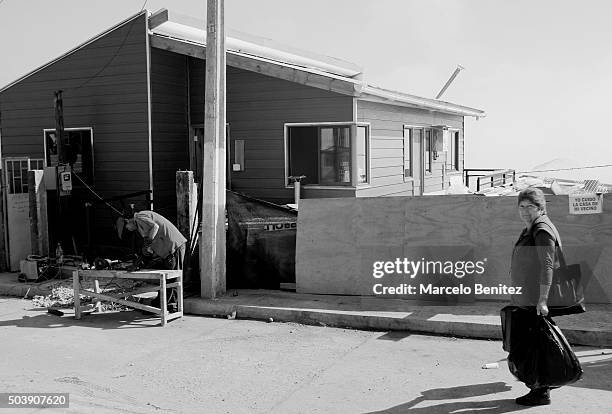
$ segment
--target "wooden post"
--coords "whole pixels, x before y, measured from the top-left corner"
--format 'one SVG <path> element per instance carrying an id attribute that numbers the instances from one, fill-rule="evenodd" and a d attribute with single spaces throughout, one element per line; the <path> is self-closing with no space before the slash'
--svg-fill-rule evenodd
<path id="1" fill-rule="evenodd" d="M 40 170 L 32 170 L 28 172 L 28 183 L 30 210 L 29 214 L 30 218 L 31 244 L 32 253 L 37 255 L 48 256 L 49 252 L 48 227 L 47 210 L 47 194 L 44 178 L 44 171 Z"/>
<path id="2" fill-rule="evenodd" d="M 226 180 L 225 133 L 226 124 L 225 117 L 225 45 L 224 22 L 224 0 L 207 0 L 206 76 L 205 83 L 205 118 L 203 160 L 202 238 L 200 242 L 200 269 L 201 297 L 206 298 L 214 298 L 225 292 L 226 286 L 225 217 L 225 184 Z"/>
<path id="3" fill-rule="evenodd" d="M 195 209 L 194 205 L 197 205 L 197 194 L 193 192 L 194 184 L 194 175 L 192 171 L 177 171 L 176 174 L 177 212 L 177 227 L 184 237 L 190 239 L 191 234 L 190 234 L 194 219 Z"/>
<path id="4" fill-rule="evenodd" d="M 198 236 L 197 232 L 199 221 L 196 221 L 199 216 L 197 209 L 198 194 L 196 185 L 194 182 L 194 173 L 191 171 L 177 171 L 176 176 L 177 208 L 177 227 L 187 240 L 185 251 L 183 273 L 185 283 L 189 285 L 198 281 L 197 275 L 193 273 L 192 258 L 192 250 L 196 244 Z"/>
<path id="5" fill-rule="evenodd" d="M 73 271 L 73 283 L 74 299 L 75 319 L 81 319 L 80 296 L 80 283 L 79 272 L 80 271 L 77 270 Z"/>

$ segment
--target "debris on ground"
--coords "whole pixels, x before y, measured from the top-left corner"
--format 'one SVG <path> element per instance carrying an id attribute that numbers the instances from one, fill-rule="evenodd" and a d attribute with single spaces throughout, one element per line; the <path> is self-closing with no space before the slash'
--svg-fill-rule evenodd
<path id="1" fill-rule="evenodd" d="M 38 307 L 42 307 L 69 308 L 74 306 L 74 290 L 63 286 L 59 286 L 52 289 L 51 294 L 46 296 L 34 296 L 32 300 L 33 305 Z"/>
<path id="2" fill-rule="evenodd" d="M 51 294 L 45 296 L 37 295 L 32 298 L 32 303 L 35 307 L 63 309 L 74 307 L 74 292 L 73 288 L 64 286 L 57 286 L 51 289 Z M 101 311 L 107 312 L 110 311 L 121 311 L 130 310 L 130 308 L 124 305 L 113 302 L 101 302 Z M 86 296 L 82 296 L 80 301 L 82 305 L 93 303 L 93 298 Z M 59 312 L 54 314 L 59 314 Z"/>

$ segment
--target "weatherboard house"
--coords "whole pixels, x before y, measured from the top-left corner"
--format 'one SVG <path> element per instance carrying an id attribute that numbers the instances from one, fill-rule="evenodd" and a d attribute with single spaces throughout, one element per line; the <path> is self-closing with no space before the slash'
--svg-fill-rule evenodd
<path id="1" fill-rule="evenodd" d="M 275 203 L 293 202 L 293 186 L 289 177 L 303 175 L 302 198 L 395 196 L 418 195 L 444 190 L 453 176 L 461 176 L 464 163 L 464 117 L 484 117 L 482 110 L 370 86 L 364 81 L 362 70 L 353 64 L 275 44 L 269 41 L 240 34 L 226 38 L 226 104 L 228 163 L 230 189 Z M 0 89 L 0 122 L 2 163 L 8 196 L 27 193 L 26 171 L 54 165 L 58 161 L 55 133 L 54 92 L 62 90 L 64 126 L 74 158 L 75 185 L 85 184 L 103 198 L 150 190 L 154 208 L 173 218 L 176 213 L 176 170 L 193 170 L 197 178 L 201 173 L 202 134 L 204 129 L 205 27 L 163 9 L 155 13 L 144 11 L 123 21 L 50 62 Z"/>

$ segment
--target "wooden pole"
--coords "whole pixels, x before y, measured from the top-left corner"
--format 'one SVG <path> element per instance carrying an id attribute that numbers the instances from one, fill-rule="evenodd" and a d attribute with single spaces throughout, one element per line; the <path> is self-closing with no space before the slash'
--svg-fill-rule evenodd
<path id="1" fill-rule="evenodd" d="M 225 45 L 224 22 L 224 0 L 207 0 L 206 76 L 205 83 L 205 118 L 203 156 L 203 168 L 202 237 L 200 241 L 200 267 L 201 297 L 206 298 L 214 298 L 226 291 L 225 200 L 226 161 L 225 152 Z"/>

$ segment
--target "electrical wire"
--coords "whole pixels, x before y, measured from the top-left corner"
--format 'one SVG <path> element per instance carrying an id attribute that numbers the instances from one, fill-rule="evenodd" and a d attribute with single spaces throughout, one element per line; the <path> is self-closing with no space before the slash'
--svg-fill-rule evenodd
<path id="1" fill-rule="evenodd" d="M 145 8 L 148 1 L 149 0 L 145 0 L 145 2 L 144 2 L 142 7 L 140 11 L 143 11 Z"/>
<path id="2" fill-rule="evenodd" d="M 95 74 L 91 76 L 81 84 L 76 87 L 65 88 L 65 91 L 75 91 L 86 85 L 90 81 L 95 78 L 107 68 L 115 59 L 119 54 L 126 42 L 128 38 L 131 34 L 135 21 L 130 22 L 128 31 L 124 37 L 120 45 L 117 49 L 113 55 L 102 68 L 98 70 Z M 145 3 L 146 6 L 146 0 Z"/>
<path id="3" fill-rule="evenodd" d="M 115 212 L 120 215 L 123 216 L 124 213 L 120 211 L 113 206 L 109 203 L 105 201 L 104 200 L 97 192 L 81 179 L 81 177 L 73 171 L 72 173 L 87 189 L 101 201 L 102 201 L 110 208 Z"/>
<path id="4" fill-rule="evenodd" d="M 590 166 L 580 167 L 565 168 L 557 169 L 538 170 L 524 171 L 517 171 L 517 173 L 524 173 L 545 172 L 549 172 L 564 171 L 575 170 L 590 169 L 599 168 L 612 167 L 612 164 L 607 164 L 603 165 Z"/>

